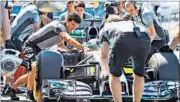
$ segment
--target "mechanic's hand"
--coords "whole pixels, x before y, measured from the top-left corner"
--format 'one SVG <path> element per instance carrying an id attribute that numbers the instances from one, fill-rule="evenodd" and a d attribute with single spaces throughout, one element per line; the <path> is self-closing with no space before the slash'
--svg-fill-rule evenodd
<path id="1" fill-rule="evenodd" d="M 173 50 L 168 46 L 170 45 L 166 45 L 159 49 L 160 52 L 173 52 Z"/>
<path id="2" fill-rule="evenodd" d="M 17 50 L 17 49 L 14 44 L 11 40 L 6 40 L 5 43 L 5 48 L 9 49 L 13 49 Z"/>
<path id="3" fill-rule="evenodd" d="M 84 52 L 94 51 L 93 50 L 93 49 L 86 47 L 84 48 Z"/>

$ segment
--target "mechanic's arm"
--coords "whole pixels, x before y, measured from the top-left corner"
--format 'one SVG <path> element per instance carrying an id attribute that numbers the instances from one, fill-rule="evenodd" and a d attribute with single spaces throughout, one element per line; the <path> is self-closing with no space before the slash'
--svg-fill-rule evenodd
<path id="1" fill-rule="evenodd" d="M 149 32 L 151 41 L 153 41 L 155 39 L 156 35 L 157 35 L 155 30 L 154 25 L 150 25 L 152 26 L 148 26 L 147 28 Z"/>
<path id="2" fill-rule="evenodd" d="M 178 43 L 180 43 L 180 32 L 178 33 L 177 33 L 175 37 L 173 39 L 170 45 L 170 47 L 173 51 L 175 49 Z"/>
<path id="3" fill-rule="evenodd" d="M 109 43 L 105 42 L 104 41 L 101 45 L 100 52 L 100 62 L 102 70 L 103 77 L 104 76 L 108 76 L 109 74 L 109 69 L 108 62 L 109 48 Z"/>
<path id="4" fill-rule="evenodd" d="M 38 31 L 40 29 L 40 25 L 41 23 L 39 13 L 34 13 L 35 16 L 33 16 L 34 18 L 34 25 L 35 31 Z"/>
<path id="5" fill-rule="evenodd" d="M 36 31 L 38 31 L 40 28 L 40 24 L 34 24 L 35 30 Z"/>
<path id="6" fill-rule="evenodd" d="M 149 31 L 151 41 L 153 41 L 157 35 L 156 30 L 155 32 L 154 22 L 153 22 L 155 14 L 154 16 L 153 12 L 150 12 L 150 11 L 142 15 L 143 22 L 147 25 L 144 26 L 146 26 L 148 31 Z"/>
<path id="7" fill-rule="evenodd" d="M 84 51 L 86 48 L 86 47 L 81 44 L 74 39 L 69 36 L 70 35 L 65 32 L 60 32 L 59 34 L 61 37 L 63 39 L 70 45 L 74 47 Z"/>
<path id="8" fill-rule="evenodd" d="M 10 22 L 8 14 L 8 9 L 4 8 L 3 8 L 2 12 L 3 16 L 2 25 L 2 29 L 3 39 L 4 41 L 7 40 L 11 39 L 10 30 Z"/>

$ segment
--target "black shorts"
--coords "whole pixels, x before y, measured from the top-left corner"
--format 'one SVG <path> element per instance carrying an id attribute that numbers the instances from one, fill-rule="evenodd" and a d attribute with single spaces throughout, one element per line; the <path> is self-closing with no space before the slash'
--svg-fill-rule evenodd
<path id="1" fill-rule="evenodd" d="M 144 76 L 144 72 L 145 62 L 149 52 L 150 48 L 150 39 L 148 35 L 143 37 L 142 39 L 137 38 L 137 36 L 133 33 L 126 33 L 118 35 L 114 42 L 112 46 L 112 50 L 110 51 L 109 64 L 110 73 L 113 75 L 117 77 L 121 76 L 122 72 L 122 69 L 129 58 L 132 57 L 134 69 L 134 73 L 139 76 Z"/>
<path id="2" fill-rule="evenodd" d="M 11 38 L 13 43 L 14 43 L 16 48 L 17 48 L 17 50 L 21 52 L 22 50 L 23 42 L 15 38 Z"/>
<path id="3" fill-rule="evenodd" d="M 25 61 L 30 62 L 37 60 L 36 59 L 37 54 L 42 50 L 37 46 L 31 42 L 30 41 L 26 41 L 28 42 L 25 42 L 23 46 L 23 50 L 25 58 Z"/>

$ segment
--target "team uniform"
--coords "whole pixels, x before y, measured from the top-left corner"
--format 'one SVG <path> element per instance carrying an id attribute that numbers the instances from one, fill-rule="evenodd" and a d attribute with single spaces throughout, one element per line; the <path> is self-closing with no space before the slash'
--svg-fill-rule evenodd
<path id="1" fill-rule="evenodd" d="M 141 8 L 139 13 L 140 14 L 132 18 L 136 21 L 139 22 L 145 26 L 146 27 L 148 27 L 154 25 L 155 28 L 157 35 L 153 41 L 151 45 L 151 49 L 146 62 L 146 64 L 154 53 L 155 53 L 161 48 L 165 45 L 166 41 L 166 36 L 164 34 L 166 33 L 162 33 L 162 29 L 161 29 L 162 27 L 161 26 L 159 21 L 158 20 L 158 19 L 154 12 L 146 8 Z M 155 26 L 156 26 L 161 27 L 161 28 L 157 28 Z"/>
<path id="2" fill-rule="evenodd" d="M 54 20 L 56 21 L 53 21 L 37 31 L 38 32 L 33 33 L 27 40 L 24 44 L 23 47 L 24 54 L 25 56 L 25 60 L 28 61 L 34 61 L 36 60 L 36 56 L 41 50 L 48 49 L 54 45 L 55 45 L 61 42 L 62 39 L 61 38 L 59 34 L 61 32 L 67 32 L 66 29 L 65 24 L 58 20 Z"/>
<path id="3" fill-rule="evenodd" d="M 34 24 L 40 24 L 40 18 L 38 10 L 36 6 L 31 4 L 27 4 L 29 5 L 24 5 L 19 13 L 13 22 L 11 28 L 11 36 L 12 34 L 11 38 L 13 42 L 16 46 L 16 48 L 20 51 L 22 51 L 22 47 L 23 43 L 27 38 L 29 36 L 36 31 L 35 30 Z"/>
<path id="4" fill-rule="evenodd" d="M 110 73 L 117 77 L 121 76 L 122 73 L 122 69 L 124 65 L 131 56 L 134 62 L 134 73 L 139 76 L 144 76 L 144 71 L 145 61 L 149 52 L 150 46 L 150 38 L 145 28 L 141 25 L 135 22 L 131 21 L 119 21 L 117 22 L 105 23 L 104 27 L 100 30 L 100 39 L 101 45 L 104 41 L 110 44 L 109 64 Z M 138 37 L 134 30 L 133 30 L 135 26 L 134 24 L 136 24 L 137 27 L 140 28 L 140 37 Z"/>

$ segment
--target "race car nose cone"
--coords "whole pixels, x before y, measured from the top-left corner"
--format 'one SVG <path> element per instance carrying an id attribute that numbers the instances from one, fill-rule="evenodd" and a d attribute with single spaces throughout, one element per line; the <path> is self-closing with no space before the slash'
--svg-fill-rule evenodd
<path id="1" fill-rule="evenodd" d="M 45 1 L 41 0 L 37 0 L 36 4 L 39 10 L 43 12 L 56 12 L 60 11 L 65 8 L 66 5 L 65 2 L 61 1 L 53 0 L 49 0 Z"/>

